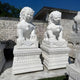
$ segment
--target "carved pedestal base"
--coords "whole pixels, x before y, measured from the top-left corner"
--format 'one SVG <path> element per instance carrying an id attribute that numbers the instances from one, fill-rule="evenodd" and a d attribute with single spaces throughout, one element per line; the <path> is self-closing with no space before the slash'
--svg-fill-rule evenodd
<path id="1" fill-rule="evenodd" d="M 68 62 L 68 54 L 59 54 L 55 55 L 57 54 L 49 55 L 47 53 L 43 52 L 43 54 L 42 54 L 44 58 L 44 62 L 43 63 L 47 68 L 48 70 L 53 69 L 63 68 L 67 66 L 66 65 Z"/>
<path id="2" fill-rule="evenodd" d="M 30 48 L 28 49 L 24 48 L 20 48 L 20 49 L 16 47 L 14 49 L 14 55 L 13 68 L 13 72 L 12 70 L 13 74 L 16 74 L 29 72 L 41 70 L 43 70 L 43 68 L 40 58 L 41 50 L 38 48 Z"/>
<path id="3" fill-rule="evenodd" d="M 70 49 L 68 47 L 62 48 L 64 47 L 59 48 L 61 47 L 49 47 L 42 44 L 41 47 L 43 51 L 43 53 L 42 54 L 44 59 L 43 63 L 47 68 L 48 70 L 53 69 L 63 68 L 67 66 L 66 65 L 68 62 L 68 54 Z"/>
<path id="4" fill-rule="evenodd" d="M 69 76 L 69 80 L 80 80 L 80 68 L 77 68 L 75 64 L 69 64 L 71 65 L 67 65 L 67 72 Z"/>

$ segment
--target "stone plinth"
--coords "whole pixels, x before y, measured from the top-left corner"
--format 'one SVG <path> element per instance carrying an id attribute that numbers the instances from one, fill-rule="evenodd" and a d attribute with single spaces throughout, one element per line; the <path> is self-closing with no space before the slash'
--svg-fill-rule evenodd
<path id="1" fill-rule="evenodd" d="M 70 50 L 69 48 L 65 46 L 66 47 L 60 46 L 62 47 L 58 46 L 60 47 L 56 46 L 56 47 L 49 45 L 47 47 L 47 44 L 44 45 L 44 43 L 42 43 L 41 47 L 43 51 L 42 55 L 44 59 L 43 63 L 47 68 L 48 70 L 52 69 L 65 68 L 67 63 L 68 63 L 68 54 Z M 61 43 L 60 42 L 60 44 L 61 44 Z"/>
<path id="2" fill-rule="evenodd" d="M 38 48 L 27 48 L 23 47 L 25 48 L 20 48 L 15 46 L 14 49 L 14 55 L 13 68 L 13 74 L 16 74 L 29 72 L 36 71 L 43 70 L 43 68 L 40 58 L 41 50 Z"/>
<path id="3" fill-rule="evenodd" d="M 12 62 L 14 61 L 9 61 L 5 64 L 3 72 L 0 77 L 0 80 L 37 80 L 45 78 L 49 78 L 62 76 L 65 75 L 66 71 L 66 69 L 50 70 L 48 71 L 44 65 L 44 70 L 35 72 L 31 72 L 29 73 L 16 75 L 12 74 L 12 67 L 9 66 L 12 66 Z"/>
<path id="4" fill-rule="evenodd" d="M 69 76 L 69 80 L 80 80 L 80 68 L 77 68 L 75 64 L 70 64 L 72 65 L 67 65 L 67 72 Z"/>
<path id="5" fill-rule="evenodd" d="M 4 53 L 3 52 L 4 46 L 0 44 L 0 72 L 1 72 L 3 67 L 5 63 Z"/>
<path id="6" fill-rule="evenodd" d="M 80 80 L 80 49 L 79 51 L 80 47 L 80 46 L 77 47 L 76 56 L 75 63 L 73 64 L 68 64 L 67 67 L 67 72 L 69 76 L 69 80 Z"/>

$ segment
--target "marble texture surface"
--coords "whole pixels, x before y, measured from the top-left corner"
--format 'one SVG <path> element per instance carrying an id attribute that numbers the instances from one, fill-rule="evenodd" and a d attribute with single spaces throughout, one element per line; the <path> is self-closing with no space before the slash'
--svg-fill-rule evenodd
<path id="1" fill-rule="evenodd" d="M 68 62 L 68 54 L 70 50 L 69 48 L 57 48 L 59 49 L 55 48 L 50 49 L 52 48 L 50 48 L 46 49 L 48 48 L 43 49 L 43 47 L 41 48 L 45 51 L 42 52 L 43 59 L 44 57 L 43 63 L 47 68 L 49 70 L 53 69 L 57 69 L 66 67 L 66 65 Z"/>
<path id="2" fill-rule="evenodd" d="M 80 80 L 80 49 L 79 51 L 80 47 L 80 46 L 77 47 L 76 56 L 75 63 L 73 64 L 68 64 L 67 67 L 67 73 L 69 76 L 69 80 Z"/>
<path id="3" fill-rule="evenodd" d="M 20 12 L 20 21 L 17 25 L 17 36 L 18 36 L 17 40 L 17 44 L 18 46 L 23 45 L 21 46 L 25 45 L 29 47 L 30 46 L 36 47 L 37 45 L 36 46 L 37 36 L 35 31 L 35 27 L 33 23 L 32 23 L 34 12 L 34 10 L 32 8 L 28 7 L 24 7 Z"/>
<path id="4" fill-rule="evenodd" d="M 29 7 L 25 7 L 21 10 L 20 15 L 20 21 L 17 25 L 17 32 L 18 36 L 17 40 L 17 44 L 14 48 L 13 54 L 14 54 L 13 68 L 11 69 L 13 69 L 12 73 L 14 74 L 18 74 L 23 73 L 36 71 L 43 70 L 43 66 L 41 62 L 40 55 L 41 55 L 41 51 L 38 47 L 38 45 L 37 36 L 35 31 L 35 27 L 32 23 L 33 16 L 34 12 L 33 9 L 32 9 Z"/>
<path id="5" fill-rule="evenodd" d="M 77 40 L 72 44 L 76 45 L 76 49 L 75 54 L 76 52 L 75 63 L 73 64 L 68 64 L 67 67 L 67 72 L 69 76 L 69 80 L 80 80 L 80 38 L 79 40 L 80 36 L 79 38 L 80 34 L 80 12 L 79 11 L 75 17 L 74 16 L 74 21 L 73 32 L 77 35 L 75 36 L 79 39 Z M 77 45 L 77 43 L 78 43 L 78 44 Z"/>
<path id="6" fill-rule="evenodd" d="M 43 65 L 42 65 L 40 57 L 41 51 L 39 48 L 31 48 L 33 49 L 29 48 L 31 49 L 23 48 L 25 49 L 21 48 L 23 49 L 20 48 L 20 49 L 15 46 L 14 49 L 14 58 L 13 65 L 13 69 L 12 73 L 14 74 L 18 74 L 23 73 L 35 71 L 43 70 Z"/>
<path id="7" fill-rule="evenodd" d="M 47 68 L 48 70 L 53 69 L 57 69 L 66 67 L 66 65 L 68 62 L 68 55 L 70 50 L 67 46 L 67 41 L 65 39 L 64 40 L 62 36 L 63 30 L 63 29 L 60 23 L 61 19 L 61 14 L 62 16 L 61 12 L 57 11 L 52 11 L 54 12 L 51 12 L 49 16 L 49 18 L 48 22 L 49 20 L 46 32 L 44 34 L 44 38 L 42 42 L 41 49 L 43 50 L 42 54 L 44 61 L 43 59 L 43 63 Z"/>
<path id="8" fill-rule="evenodd" d="M 67 72 L 69 76 L 69 80 L 80 80 L 80 68 L 77 68 L 75 64 L 69 64 L 71 65 L 67 65 Z"/>

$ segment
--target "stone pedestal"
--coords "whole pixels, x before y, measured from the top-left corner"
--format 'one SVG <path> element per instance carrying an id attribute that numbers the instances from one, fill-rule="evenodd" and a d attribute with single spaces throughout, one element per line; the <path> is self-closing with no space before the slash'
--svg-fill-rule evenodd
<path id="1" fill-rule="evenodd" d="M 80 80 L 80 49 L 79 51 L 80 47 L 80 45 L 77 49 L 76 53 L 76 57 L 75 62 L 74 64 L 70 64 L 70 66 L 68 63 L 67 68 L 67 72 L 69 76 L 69 80 Z"/>
<path id="2" fill-rule="evenodd" d="M 4 53 L 3 52 L 4 46 L 0 44 L 0 73 L 5 63 Z"/>
<path id="3" fill-rule="evenodd" d="M 12 65 L 12 61 L 8 61 L 5 66 L 4 69 L 4 70 L 0 77 L 0 80 L 39 80 L 39 79 L 43 80 L 44 78 L 48 78 L 57 77 L 65 75 L 66 71 L 66 69 L 64 69 L 52 70 L 48 71 L 44 65 L 44 70 L 35 72 L 31 72 L 29 73 L 16 75 L 12 74 L 12 67 L 9 67 L 9 65 Z M 6 68 L 6 69 L 5 70 L 5 68 Z"/>
<path id="4" fill-rule="evenodd" d="M 72 65 L 67 65 L 67 72 L 69 76 L 69 80 L 80 80 L 80 68 L 77 68 L 75 64 L 70 64 Z"/>
<path id="5" fill-rule="evenodd" d="M 13 68 L 13 74 L 16 74 L 29 72 L 36 71 L 43 70 L 43 68 L 40 58 L 41 50 L 38 48 L 28 48 L 22 47 L 20 48 L 16 46 L 14 48 L 14 55 Z"/>
<path id="6" fill-rule="evenodd" d="M 43 41 L 42 45 L 41 45 L 41 47 L 43 51 L 42 55 L 43 55 L 43 58 L 44 58 L 43 64 L 47 67 L 48 70 L 52 69 L 65 68 L 66 67 L 66 65 L 68 63 L 68 54 L 70 49 L 68 47 L 66 47 L 66 45 L 64 45 L 64 48 L 63 45 L 60 47 L 60 45 L 59 44 L 61 44 L 61 43 L 59 43 L 59 40 L 58 43 L 55 43 L 56 44 L 56 46 L 52 44 L 52 46 L 50 44 L 48 44 Z M 57 44 L 59 45 L 58 47 Z M 58 43 L 59 43 L 59 44 Z"/>

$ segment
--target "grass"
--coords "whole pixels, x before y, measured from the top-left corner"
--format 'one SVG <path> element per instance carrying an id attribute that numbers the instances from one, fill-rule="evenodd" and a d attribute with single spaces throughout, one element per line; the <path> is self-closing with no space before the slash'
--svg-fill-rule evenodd
<path id="1" fill-rule="evenodd" d="M 60 77 L 48 78 L 42 79 L 38 79 L 41 80 L 69 80 L 65 77 L 67 76 L 60 76 Z"/>

